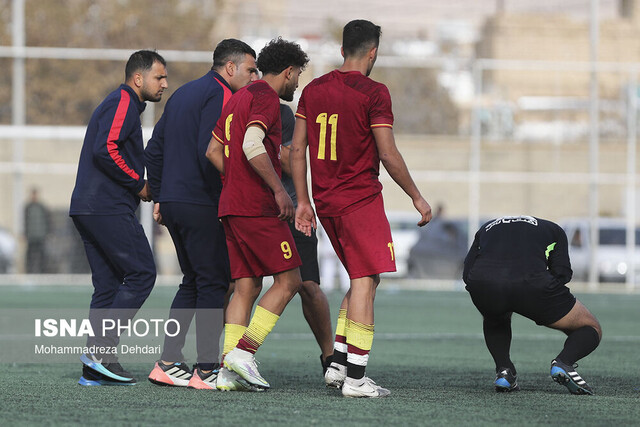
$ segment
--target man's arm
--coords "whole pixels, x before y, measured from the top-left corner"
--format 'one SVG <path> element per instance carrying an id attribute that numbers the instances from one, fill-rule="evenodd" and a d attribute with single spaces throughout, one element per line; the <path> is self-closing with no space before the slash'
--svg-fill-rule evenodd
<path id="1" fill-rule="evenodd" d="M 310 200 L 307 183 L 307 162 L 306 155 L 308 146 L 306 120 L 299 117 L 296 121 L 293 137 L 292 147 L 290 155 L 290 169 L 296 192 L 298 204 L 295 215 L 295 228 L 308 236 L 311 236 L 311 229 L 317 227 L 315 215 L 314 211 L 311 205 Z"/>
<path id="2" fill-rule="evenodd" d="M 291 166 L 290 162 L 291 162 L 290 158 L 291 148 L 290 146 L 281 145 L 280 160 L 281 168 L 283 173 L 289 176 L 291 176 Z"/>
<path id="3" fill-rule="evenodd" d="M 252 168 L 258 174 L 274 193 L 276 202 L 280 210 L 279 219 L 285 221 L 290 221 L 294 216 L 295 212 L 292 200 L 284 188 L 280 179 L 273 166 L 262 141 L 266 134 L 260 125 L 251 125 L 246 129 L 243 145 L 243 150 Z"/>
<path id="4" fill-rule="evenodd" d="M 557 240 L 554 244 L 547 246 L 547 261 L 549 272 L 563 284 L 569 283 L 572 277 L 573 272 L 572 272 L 568 250 L 568 243 L 566 234 L 562 228 L 556 225 L 558 229 L 556 233 Z"/>
<path id="5" fill-rule="evenodd" d="M 479 238 L 481 231 L 480 229 L 474 236 L 474 240 L 466 256 L 464 261 L 463 276 L 463 281 L 467 284 L 468 277 L 471 270 L 474 264 L 479 252 Z"/>
<path id="6" fill-rule="evenodd" d="M 223 106 L 223 102 L 224 96 L 221 90 L 207 100 L 200 113 L 200 125 L 198 131 L 197 153 L 198 159 L 198 163 L 204 176 L 208 179 L 207 170 L 211 174 L 211 169 L 207 166 L 209 162 L 207 154 L 211 143 L 212 133 L 221 114 Z"/>
<path id="7" fill-rule="evenodd" d="M 418 226 L 425 226 L 432 218 L 431 208 L 429 204 L 422 196 L 414 182 L 399 151 L 398 151 L 392 129 L 388 127 L 377 127 L 372 129 L 380 159 L 385 168 L 393 179 L 413 201 L 414 206 L 422 216 L 421 220 L 418 222 Z"/>
<path id="8" fill-rule="evenodd" d="M 206 156 L 209 160 L 216 168 L 220 173 L 224 175 L 224 160 L 223 156 L 224 148 L 224 144 L 220 141 L 214 136 L 210 140 L 206 152 Z"/>
<path id="9" fill-rule="evenodd" d="M 135 171 L 126 161 L 120 151 L 122 142 L 126 141 L 140 123 L 138 113 L 130 107 L 130 95 L 122 89 L 121 97 L 117 104 L 110 105 L 103 113 L 99 119 L 97 136 L 93 143 L 93 160 L 98 167 L 115 182 L 141 197 L 144 201 L 148 201 L 148 190 L 146 190 L 146 180 Z"/>
<path id="10" fill-rule="evenodd" d="M 151 139 L 148 142 L 144 151 L 145 165 L 147 170 L 148 184 L 152 196 L 157 203 L 157 197 L 159 197 L 161 185 L 164 159 L 164 131 L 166 119 L 166 109 L 165 111 L 160 119 L 154 127 Z"/>

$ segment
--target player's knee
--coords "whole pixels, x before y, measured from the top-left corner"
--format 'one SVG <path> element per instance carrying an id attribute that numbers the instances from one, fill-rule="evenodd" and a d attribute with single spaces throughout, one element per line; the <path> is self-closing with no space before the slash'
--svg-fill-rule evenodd
<path id="1" fill-rule="evenodd" d="M 589 325 L 590 326 L 594 328 L 598 335 L 599 339 L 600 342 L 601 340 L 603 335 L 602 328 L 600 324 L 596 318 L 592 316 L 592 320 Z"/>
<path id="2" fill-rule="evenodd" d="M 313 281 L 308 280 L 301 283 L 298 292 L 303 300 L 309 299 L 313 299 L 318 292 L 322 292 L 319 284 Z"/>
<path id="3" fill-rule="evenodd" d="M 599 322 L 595 316 L 578 300 L 575 306 L 577 310 L 578 319 L 582 320 L 578 323 L 582 323 L 582 326 L 589 326 L 595 329 L 597 333 L 600 340 L 602 339 L 602 328 Z"/>
<path id="4" fill-rule="evenodd" d="M 258 297 L 262 290 L 262 286 L 238 286 L 236 285 L 234 289 L 233 296 L 244 299 L 249 298 L 254 300 Z"/>

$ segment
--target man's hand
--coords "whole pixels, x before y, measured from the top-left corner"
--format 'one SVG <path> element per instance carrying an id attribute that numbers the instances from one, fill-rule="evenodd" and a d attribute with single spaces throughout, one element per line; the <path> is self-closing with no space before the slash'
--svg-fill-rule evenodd
<path id="1" fill-rule="evenodd" d="M 153 217 L 154 221 L 161 225 L 165 225 L 163 221 L 162 215 L 161 215 L 160 211 L 160 207 L 159 203 L 155 203 L 153 213 Z"/>
<path id="2" fill-rule="evenodd" d="M 299 202 L 295 214 L 295 228 L 309 237 L 311 236 L 312 230 L 317 228 L 316 220 L 314 211 L 310 204 L 304 203 Z"/>
<path id="3" fill-rule="evenodd" d="M 152 199 L 151 193 L 148 184 L 148 183 L 145 179 L 145 183 L 144 186 L 140 192 L 139 191 L 138 195 L 142 201 L 146 202 L 150 202 Z"/>
<path id="4" fill-rule="evenodd" d="M 291 199 L 287 192 L 283 190 L 275 193 L 274 194 L 276 202 L 280 210 L 280 214 L 278 216 L 279 219 L 283 221 L 290 221 L 294 218 L 295 210 Z"/>
<path id="5" fill-rule="evenodd" d="M 414 206 L 422 216 L 421 220 L 416 224 L 421 227 L 425 225 L 432 219 L 432 215 L 431 208 L 428 202 L 422 197 L 421 197 L 413 201 Z"/>

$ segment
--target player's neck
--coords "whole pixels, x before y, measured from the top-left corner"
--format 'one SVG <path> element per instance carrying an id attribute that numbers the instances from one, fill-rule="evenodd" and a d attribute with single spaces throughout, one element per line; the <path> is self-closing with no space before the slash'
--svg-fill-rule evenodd
<path id="1" fill-rule="evenodd" d="M 284 81 L 281 75 L 267 74 L 266 74 L 262 76 L 262 80 L 264 80 L 280 97 L 284 83 Z"/>
<path id="2" fill-rule="evenodd" d="M 365 59 L 345 59 L 344 63 L 338 70 L 341 72 L 348 72 L 357 71 L 364 75 L 366 75 L 367 70 L 368 66 L 368 61 Z"/>

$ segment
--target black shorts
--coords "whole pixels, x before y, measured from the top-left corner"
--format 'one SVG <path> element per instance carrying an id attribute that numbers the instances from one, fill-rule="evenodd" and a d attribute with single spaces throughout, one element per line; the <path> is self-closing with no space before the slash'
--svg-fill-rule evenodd
<path id="1" fill-rule="evenodd" d="M 312 235 L 309 237 L 296 229 L 294 223 L 288 223 L 294 239 L 295 244 L 302 262 L 300 269 L 301 277 L 303 281 L 312 281 L 319 284 L 320 282 L 317 250 L 318 242 L 315 230 L 312 231 Z"/>
<path id="2" fill-rule="evenodd" d="M 539 325 L 549 325 L 563 318 L 575 306 L 576 298 L 571 293 L 568 287 L 554 279 L 549 272 L 543 272 L 528 276 L 525 280 L 499 283 L 468 278 L 466 289 L 470 294 L 474 304 L 484 317 L 498 317 L 509 312 L 515 312 L 534 321 Z"/>

